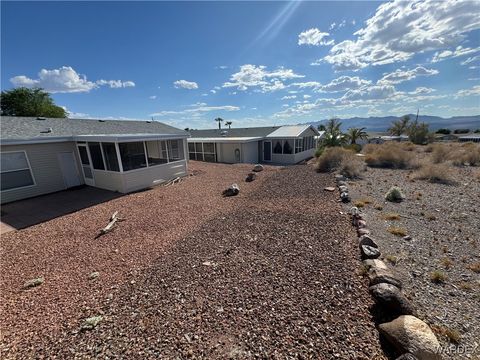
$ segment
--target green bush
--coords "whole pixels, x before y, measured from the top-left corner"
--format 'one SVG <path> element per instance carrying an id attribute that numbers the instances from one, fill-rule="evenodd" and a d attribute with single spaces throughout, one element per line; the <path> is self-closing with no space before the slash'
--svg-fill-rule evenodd
<path id="1" fill-rule="evenodd" d="M 386 200 L 390 202 L 400 202 L 404 200 L 405 196 L 400 188 L 396 186 L 392 186 L 386 194 L 385 197 Z"/>

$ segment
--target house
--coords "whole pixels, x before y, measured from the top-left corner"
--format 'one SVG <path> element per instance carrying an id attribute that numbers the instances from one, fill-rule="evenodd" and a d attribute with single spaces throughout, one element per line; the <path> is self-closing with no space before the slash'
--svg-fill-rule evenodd
<path id="1" fill-rule="evenodd" d="M 293 125 L 291 126 L 279 126 L 225 129 L 197 130 L 191 130 L 188 145 L 189 159 L 203 161 L 229 163 L 261 163 L 284 164 L 295 164 L 313 156 L 315 152 L 317 143 L 316 137 L 322 136 L 318 130 L 310 125 Z"/>
<path id="2" fill-rule="evenodd" d="M 458 136 L 458 141 L 461 142 L 480 142 L 480 134 L 470 134 L 468 135 Z"/>
<path id="3" fill-rule="evenodd" d="M 84 184 L 104 189 L 125 193 L 146 188 L 187 174 L 187 132 L 156 121 L 126 121 L 56 118 L 2 117 L 0 121 L 1 127 L 0 150 L 1 172 L 1 203 L 4 203 L 58 191 Z"/>

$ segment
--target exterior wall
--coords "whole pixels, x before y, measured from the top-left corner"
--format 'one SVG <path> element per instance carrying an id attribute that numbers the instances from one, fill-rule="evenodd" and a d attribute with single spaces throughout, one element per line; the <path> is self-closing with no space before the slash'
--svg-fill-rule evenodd
<path id="1" fill-rule="evenodd" d="M 1 191 L 1 202 L 4 203 L 45 194 L 66 189 L 58 158 L 58 154 L 62 152 L 73 152 L 75 157 L 79 174 L 80 184 L 84 183 L 83 175 L 80 166 L 80 162 L 74 142 L 60 142 L 58 143 L 37 144 L 15 145 L 5 145 L 0 148 L 2 152 L 15 151 L 25 151 L 29 160 L 34 179 L 35 185 L 23 188 Z"/>
<path id="2" fill-rule="evenodd" d="M 303 152 L 295 154 L 295 163 L 298 163 L 306 159 L 313 157 L 315 153 L 316 149 L 314 148 Z"/>
<path id="3" fill-rule="evenodd" d="M 154 186 L 178 177 L 187 176 L 187 159 L 175 162 L 153 166 L 146 168 L 139 169 L 126 172 L 120 173 L 123 179 L 123 192 L 126 193 Z"/>
<path id="4" fill-rule="evenodd" d="M 123 180 L 124 174 L 119 172 L 107 171 L 98 170 L 92 169 L 93 170 L 95 186 L 96 187 L 112 191 L 124 192 L 124 187 Z"/>
<path id="5" fill-rule="evenodd" d="M 238 143 L 217 143 L 217 162 L 229 163 L 233 163 L 242 162 L 242 144 Z M 236 161 L 235 156 L 235 149 L 239 149 L 240 151 L 240 161 Z"/>
<path id="6" fill-rule="evenodd" d="M 247 163 L 257 163 L 258 155 L 258 142 L 256 141 L 251 141 L 253 142 L 243 143 L 242 146 L 242 150 L 241 154 L 242 158 L 242 162 Z"/>
<path id="7" fill-rule="evenodd" d="M 272 163 L 275 164 L 275 163 L 282 164 L 294 164 L 295 162 L 295 155 L 300 155 L 298 154 L 273 154 L 272 152 Z"/>

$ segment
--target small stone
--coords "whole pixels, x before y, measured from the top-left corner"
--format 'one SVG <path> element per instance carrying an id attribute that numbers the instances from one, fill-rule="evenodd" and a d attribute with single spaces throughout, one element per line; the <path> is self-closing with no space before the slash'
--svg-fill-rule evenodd
<path id="1" fill-rule="evenodd" d="M 379 305 L 383 307 L 390 312 L 388 314 L 401 315 L 414 315 L 416 314 L 415 310 L 406 297 L 402 293 L 399 288 L 391 284 L 387 283 L 380 283 L 375 285 L 374 285 L 369 288 L 370 292 Z"/>
<path id="2" fill-rule="evenodd" d="M 100 273 L 96 271 L 91 273 L 90 273 L 88 277 L 91 280 L 98 278 L 100 274 L 98 274 Z"/>
<path id="3" fill-rule="evenodd" d="M 227 188 L 227 189 L 223 191 L 223 195 L 227 197 L 231 196 L 235 196 L 239 194 L 240 190 L 240 189 L 237 184 L 232 184 L 232 185 Z"/>
<path id="4" fill-rule="evenodd" d="M 377 243 L 368 235 L 361 235 L 359 239 L 359 246 L 367 245 L 378 249 L 379 247 Z"/>
<path id="5" fill-rule="evenodd" d="M 375 259 L 379 257 L 380 256 L 380 252 L 378 249 L 371 246 L 366 245 L 362 245 L 361 248 L 362 258 L 365 259 Z"/>
<path id="6" fill-rule="evenodd" d="M 341 181 L 337 181 L 337 185 L 340 186 L 347 186 L 347 185 L 346 181 L 340 180 Z"/>
<path id="7" fill-rule="evenodd" d="M 255 180 L 256 178 L 256 174 L 254 173 L 249 173 L 246 178 L 245 181 L 247 182 L 251 182 Z"/>
<path id="8" fill-rule="evenodd" d="M 366 228 L 361 228 L 357 230 L 357 232 L 360 237 L 364 235 L 370 235 L 370 231 Z"/>
<path id="9" fill-rule="evenodd" d="M 346 186 L 339 186 L 339 190 L 341 193 L 348 192 L 348 187 Z"/>
<path id="10" fill-rule="evenodd" d="M 206 261 L 202 263 L 202 265 L 207 266 L 216 266 L 217 264 L 213 262 L 209 261 Z"/>
<path id="11" fill-rule="evenodd" d="M 32 279 L 24 283 L 24 284 L 23 288 L 26 289 L 36 287 L 44 283 L 44 279 L 45 278 L 42 277 L 38 278 Z"/>
<path id="12" fill-rule="evenodd" d="M 253 169 L 254 172 L 260 172 L 264 170 L 264 169 L 263 165 L 259 164 L 256 164 Z"/>
<path id="13" fill-rule="evenodd" d="M 346 192 L 342 192 L 340 196 L 341 201 L 345 203 L 347 203 L 351 201 L 349 194 Z"/>
<path id="14" fill-rule="evenodd" d="M 367 259 L 362 261 L 362 263 L 367 267 L 367 271 L 368 270 L 373 267 L 375 268 L 388 270 L 388 266 L 381 260 L 375 259 Z"/>
<path id="15" fill-rule="evenodd" d="M 409 235 L 407 235 L 403 237 L 403 241 L 404 240 L 408 241 L 412 239 L 413 238 Z"/>
<path id="16" fill-rule="evenodd" d="M 345 181 L 346 179 L 343 175 L 339 174 L 337 174 L 336 176 L 335 174 L 335 179 L 337 182 L 340 181 Z"/>
<path id="17" fill-rule="evenodd" d="M 357 223 L 357 227 L 360 228 L 366 228 L 367 226 L 367 224 L 365 220 L 358 220 Z"/>
<path id="18" fill-rule="evenodd" d="M 90 330 L 95 328 L 103 319 L 103 317 L 101 316 L 95 316 L 86 319 L 81 328 L 81 330 Z"/>
<path id="19" fill-rule="evenodd" d="M 336 191 L 335 190 L 335 188 L 333 187 L 325 187 L 324 190 L 330 192 Z"/>
<path id="20" fill-rule="evenodd" d="M 379 330 L 386 338 L 393 345 L 400 351 L 410 353 L 419 359 L 426 360 L 437 360 L 442 358 L 439 352 L 440 346 L 438 341 L 431 329 L 426 323 L 415 317 L 410 315 L 403 315 L 390 322 L 381 324 L 379 326 Z"/>

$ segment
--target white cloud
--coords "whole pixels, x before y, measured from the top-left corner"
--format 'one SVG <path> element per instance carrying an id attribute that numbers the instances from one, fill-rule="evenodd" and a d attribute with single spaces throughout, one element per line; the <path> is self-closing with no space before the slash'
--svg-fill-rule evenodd
<path id="1" fill-rule="evenodd" d="M 51 70 L 43 69 L 38 73 L 38 79 L 31 79 L 24 75 L 15 76 L 10 79 L 11 83 L 17 87 L 23 86 L 26 87 L 39 87 L 50 93 L 69 93 L 88 92 L 101 86 L 108 86 L 111 88 L 117 88 L 134 87 L 136 84 L 132 81 L 110 80 L 98 80 L 94 82 L 87 80 L 86 76 L 79 74 L 71 67 L 67 66 L 64 66 L 60 68 Z"/>
<path id="2" fill-rule="evenodd" d="M 310 81 L 308 82 L 296 82 L 289 85 L 291 86 L 295 86 L 303 89 L 304 88 L 311 88 L 315 89 L 321 87 L 322 85 L 321 83 L 314 81 Z M 296 93 L 296 91 L 289 91 L 289 93 Z"/>
<path id="3" fill-rule="evenodd" d="M 161 111 L 153 113 L 148 116 L 164 116 L 181 115 L 190 114 L 188 115 L 198 116 L 204 113 L 215 111 L 228 111 L 226 112 L 239 111 L 240 107 L 228 105 L 220 106 L 208 106 L 204 103 L 198 103 L 191 106 L 193 108 L 178 111 L 170 110 Z"/>
<path id="4" fill-rule="evenodd" d="M 419 76 L 430 76 L 439 74 L 438 70 L 433 69 L 429 69 L 419 66 L 410 70 L 406 70 L 398 69 L 391 73 L 385 74 L 378 82 L 378 84 L 397 84 L 406 81 L 414 79 Z"/>
<path id="5" fill-rule="evenodd" d="M 287 96 L 283 96 L 281 99 L 281 100 L 285 100 L 294 99 L 298 96 L 295 95 L 291 95 Z"/>
<path id="6" fill-rule="evenodd" d="M 461 65 L 466 65 L 472 63 L 472 62 L 480 60 L 480 55 L 475 55 L 477 56 L 470 57 L 465 60 L 462 63 L 461 61 Z"/>
<path id="7" fill-rule="evenodd" d="M 390 85 L 376 85 L 353 90 L 348 90 L 342 98 L 342 100 L 356 101 L 359 100 L 374 100 L 385 99 L 395 94 L 395 88 Z"/>
<path id="8" fill-rule="evenodd" d="M 480 95 L 480 85 L 476 85 L 469 89 L 465 89 L 457 91 L 456 96 L 457 97 L 462 97 L 471 96 L 475 95 L 476 96 Z"/>
<path id="9" fill-rule="evenodd" d="M 149 96 L 149 99 L 153 100 L 157 98 L 157 96 L 155 95 L 151 95 L 153 96 Z"/>
<path id="10" fill-rule="evenodd" d="M 418 87 L 413 91 L 409 92 L 410 96 L 411 95 L 428 94 L 432 92 L 436 91 L 436 90 L 432 88 L 422 87 Z"/>
<path id="11" fill-rule="evenodd" d="M 330 25 L 329 30 L 334 30 L 335 28 L 339 29 L 346 26 L 346 20 L 341 21 L 343 22 L 338 23 L 338 24 L 334 22 Z M 354 20 L 353 23 L 354 25 Z"/>
<path id="12" fill-rule="evenodd" d="M 179 89 L 180 88 L 192 90 L 194 89 L 198 89 L 198 84 L 195 82 L 184 80 L 178 80 L 173 83 L 175 88 Z"/>
<path id="13" fill-rule="evenodd" d="M 356 89 L 360 88 L 367 85 L 371 85 L 371 81 L 369 80 L 362 79 L 357 76 L 353 77 L 347 76 L 342 76 L 333 80 L 328 84 L 322 86 L 318 88 L 318 91 L 325 92 L 338 92 Z"/>
<path id="14" fill-rule="evenodd" d="M 326 40 L 325 38 L 329 36 L 329 33 L 325 32 L 321 32 L 318 28 L 312 28 L 299 34 L 298 39 L 298 45 L 328 46 L 334 44 L 334 40 Z"/>
<path id="15" fill-rule="evenodd" d="M 480 47 L 478 48 L 464 48 L 461 46 L 456 46 L 458 47 L 454 50 L 446 50 L 439 52 L 435 52 L 431 62 L 433 63 L 441 61 L 450 58 L 454 58 L 474 53 L 480 51 Z"/>
<path id="16" fill-rule="evenodd" d="M 217 92 L 215 89 L 210 90 L 211 93 L 214 94 Z"/>
<path id="17" fill-rule="evenodd" d="M 259 88 L 261 92 L 266 92 L 279 90 L 285 88 L 285 86 L 282 81 L 304 77 L 304 75 L 300 75 L 293 72 L 293 70 L 280 67 L 272 71 L 268 71 L 265 66 L 259 66 L 248 64 L 241 66 L 239 71 L 231 75 L 230 81 L 224 83 L 222 87 L 226 88 L 233 87 L 239 90 L 244 91 L 250 88 Z"/>
<path id="18" fill-rule="evenodd" d="M 381 4 L 377 9 L 375 15 L 366 21 L 366 26 L 354 33 L 358 37 L 354 40 L 346 40 L 332 47 L 329 54 L 323 60 L 328 63 L 332 64 L 335 70 L 357 70 L 370 65 L 376 65 L 387 64 L 411 59 L 415 54 L 427 51 L 438 51 L 456 47 L 465 39 L 465 34 L 480 27 L 480 8 L 475 1 L 463 1 L 447 0 L 443 1 L 429 0 L 404 1 L 399 0 Z"/>
<path id="19" fill-rule="evenodd" d="M 302 96 L 304 97 L 302 98 L 306 99 L 311 98 L 311 95 L 306 94 Z"/>

